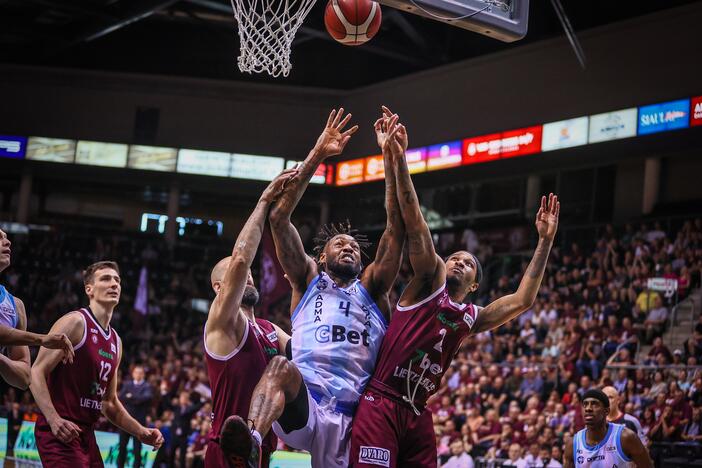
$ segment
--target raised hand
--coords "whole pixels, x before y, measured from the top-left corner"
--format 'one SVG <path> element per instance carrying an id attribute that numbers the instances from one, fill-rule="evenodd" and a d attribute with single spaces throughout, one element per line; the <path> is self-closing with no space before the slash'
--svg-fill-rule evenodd
<path id="1" fill-rule="evenodd" d="M 408 137 L 406 129 L 404 125 L 396 123 L 396 131 L 394 134 L 394 138 L 397 142 L 403 153 L 407 151 L 408 145 Z M 393 116 L 398 114 L 393 114 L 391 110 L 386 106 L 382 106 L 383 115 L 384 119 L 389 121 Z M 392 132 L 392 127 L 388 132 Z"/>
<path id="2" fill-rule="evenodd" d="M 393 115 L 388 118 L 384 116 L 378 119 L 374 124 L 374 128 L 378 145 L 383 153 L 391 152 L 394 153 L 402 150 L 399 144 L 394 137 L 398 131 L 398 127 L 397 123 L 399 119 L 398 115 Z"/>
<path id="3" fill-rule="evenodd" d="M 318 139 L 315 148 L 322 157 L 327 158 L 336 155 L 341 154 L 351 137 L 358 129 L 358 124 L 345 131 L 343 129 L 349 122 L 352 115 L 348 114 L 342 119 L 344 109 L 340 108 L 338 112 L 333 109 L 330 114 L 324 130 Z"/>
<path id="4" fill-rule="evenodd" d="M 550 193 L 547 200 L 546 196 L 542 196 L 540 210 L 537 212 L 535 224 L 540 237 L 549 240 L 553 240 L 557 231 L 559 218 L 560 206 L 557 195 Z"/>
<path id="5" fill-rule="evenodd" d="M 64 356 L 62 360 L 64 364 L 68 363 L 72 364 L 75 353 L 72 343 L 66 334 L 60 333 L 62 334 L 48 334 L 43 336 L 41 340 L 41 346 L 51 349 L 62 349 Z"/>
<path id="6" fill-rule="evenodd" d="M 295 168 L 288 169 L 283 171 L 271 181 L 260 197 L 261 200 L 271 203 L 275 203 L 282 194 L 286 185 L 296 178 L 298 174 L 298 170 L 296 166 Z"/>

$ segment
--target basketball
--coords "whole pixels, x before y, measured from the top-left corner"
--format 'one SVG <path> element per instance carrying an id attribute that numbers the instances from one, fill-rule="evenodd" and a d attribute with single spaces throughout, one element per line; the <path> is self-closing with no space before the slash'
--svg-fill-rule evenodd
<path id="1" fill-rule="evenodd" d="M 377 34 L 381 21 L 381 8 L 377 2 L 370 0 L 329 0 L 325 12 L 325 26 L 330 35 L 337 41 L 343 44 L 353 46 L 364 44 Z"/>

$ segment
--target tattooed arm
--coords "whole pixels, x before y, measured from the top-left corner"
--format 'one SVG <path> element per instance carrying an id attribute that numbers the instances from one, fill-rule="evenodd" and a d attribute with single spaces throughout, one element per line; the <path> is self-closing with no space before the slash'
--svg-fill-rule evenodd
<path id="1" fill-rule="evenodd" d="M 397 145 L 396 151 L 404 152 L 395 139 L 390 137 L 389 130 L 393 128 L 397 121 L 396 115 L 394 121 L 387 121 L 383 118 L 378 119 L 374 126 L 379 146 L 383 153 L 385 176 L 385 201 L 387 217 L 385 230 L 379 242 L 375 259 L 365 270 L 362 280 L 368 287 L 375 299 L 388 293 L 396 278 L 400 267 L 405 234 L 404 224 L 400 214 L 397 196 L 395 170 L 393 165 L 391 145 Z M 385 302 L 384 306 L 379 304 L 380 309 L 390 309 Z M 391 310 L 385 312 L 388 316 Z"/>
<path id="2" fill-rule="evenodd" d="M 412 305 L 427 297 L 434 291 L 445 283 L 446 276 L 445 265 L 442 259 L 436 254 L 429 228 L 423 217 L 416 192 L 411 179 L 404 151 L 407 147 L 407 133 L 405 127 L 400 123 L 397 127 L 395 138 L 401 143 L 402 151 L 393 151 L 393 160 L 395 167 L 397 197 L 407 236 L 409 258 L 414 274 L 412 279 L 403 293 L 399 305 L 406 306 Z M 384 108 L 387 117 L 391 112 Z"/>
<path id="3" fill-rule="evenodd" d="M 349 123 L 351 113 L 342 118 L 344 111 L 342 107 L 338 112 L 334 110 L 330 113 L 327 123 L 315 146 L 298 169 L 298 174 L 295 180 L 285 186 L 284 190 L 269 216 L 274 243 L 279 261 L 293 288 L 292 309 L 296 306 L 309 283 L 317 272 L 316 262 L 304 252 L 304 248 L 298 232 L 291 222 L 290 217 L 305 191 L 319 164 L 329 157 L 341 153 L 358 126 L 354 126 L 343 132 L 343 128 Z"/>
<path id="4" fill-rule="evenodd" d="M 541 201 L 541 206 L 536 217 L 536 225 L 539 236 L 538 244 L 532 259 L 524 275 L 516 292 L 502 297 L 491 303 L 481 311 L 472 329 L 472 333 L 478 333 L 496 328 L 513 319 L 528 309 L 533 303 L 540 287 L 549 255 L 557 229 L 560 206 L 557 196 L 550 194 L 547 201 L 545 195 Z"/>

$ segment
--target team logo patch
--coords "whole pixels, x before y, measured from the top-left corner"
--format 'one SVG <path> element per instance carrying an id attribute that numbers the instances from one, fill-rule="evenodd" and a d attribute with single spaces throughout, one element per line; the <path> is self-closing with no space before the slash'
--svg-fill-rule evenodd
<path id="1" fill-rule="evenodd" d="M 269 341 L 272 342 L 278 341 L 277 335 L 276 331 L 269 332 L 266 336 Z"/>
<path id="2" fill-rule="evenodd" d="M 577 463 L 579 464 L 583 464 L 584 462 L 584 457 L 582 456 L 578 456 L 577 459 Z"/>
<path id="3" fill-rule="evenodd" d="M 110 343 L 110 348 L 113 353 L 116 353 L 116 345 L 114 343 Z"/>
<path id="4" fill-rule="evenodd" d="M 328 287 L 328 282 L 324 279 L 320 279 L 317 284 L 316 287 L 319 291 L 324 290 Z"/>
<path id="5" fill-rule="evenodd" d="M 467 312 L 464 314 L 463 321 L 470 327 L 472 327 L 474 323 L 474 320 L 472 316 Z"/>
<path id="6" fill-rule="evenodd" d="M 97 334 L 98 332 L 98 330 L 94 328 L 90 328 L 90 332 L 94 334 Z"/>
<path id="7" fill-rule="evenodd" d="M 380 466 L 389 467 L 390 465 L 390 450 L 382 448 L 365 446 L 361 446 L 360 449 L 358 462 L 361 463 L 371 464 Z"/>
<path id="8" fill-rule="evenodd" d="M 373 396 L 371 395 L 365 395 L 364 398 L 368 401 L 374 402 L 373 401 L 375 400 Z"/>
<path id="9" fill-rule="evenodd" d="M 91 337 L 94 344 L 97 344 L 98 343 L 98 339 L 96 335 L 92 335 Z"/>

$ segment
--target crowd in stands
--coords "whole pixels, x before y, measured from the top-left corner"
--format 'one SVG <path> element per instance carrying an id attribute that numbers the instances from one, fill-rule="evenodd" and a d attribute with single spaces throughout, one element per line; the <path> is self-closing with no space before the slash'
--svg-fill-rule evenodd
<path id="1" fill-rule="evenodd" d="M 434 418 L 438 457 L 442 466 L 454 468 L 477 466 L 477 459 L 503 459 L 505 466 L 561 466 L 564 438 L 584 427 L 579 403 L 581 395 L 590 387 L 614 386 L 620 394 L 621 410 L 640 418 L 642 436 L 650 447 L 661 442 L 701 443 L 702 437 L 702 372 L 665 368 L 670 364 L 698 365 L 702 359 L 702 317 L 680 349 L 669 349 L 660 338 L 670 323 L 671 306 L 699 287 L 702 270 L 702 220 L 696 219 L 666 233 L 658 224 L 604 228 L 591 249 L 575 244 L 554 248 L 539 295 L 531 310 L 497 330 L 467 338 L 446 374 L 439 392 L 428 402 Z M 167 441 L 157 456 L 157 466 L 201 467 L 209 426 L 211 396 L 203 354 L 202 331 L 206 315 L 196 309 L 192 299 L 213 297 L 209 280 L 210 268 L 231 250 L 231 241 L 182 242 L 170 250 L 158 236 L 57 230 L 13 236 L 13 266 L 4 273 L 0 282 L 26 303 L 30 330 L 45 332 L 58 317 L 85 302 L 80 268 L 97 260 L 114 259 L 120 264 L 124 287 L 121 303 L 112 322 L 123 340 L 122 382 L 140 380 L 140 368 L 152 392 L 145 408 L 145 423 L 160 428 Z M 7 388 L 3 394 L 3 409 L 9 420 L 10 448 L 22 420 L 36 420 L 37 408 L 28 392 Z M 516 289 L 527 263 L 506 274 L 492 278 L 471 300 L 482 306 Z M 148 314 L 132 310 L 142 266 L 149 267 Z M 649 277 L 677 278 L 678 288 L 672 296 L 646 289 Z M 286 301 L 276 305 L 269 318 L 289 330 Z M 395 302 L 412 273 L 405 261 L 391 299 Z M 112 430 L 108 421 L 101 421 L 99 429 Z M 649 368 L 620 367 L 635 364 L 651 364 Z M 143 404 L 122 395 L 128 404 Z"/>

